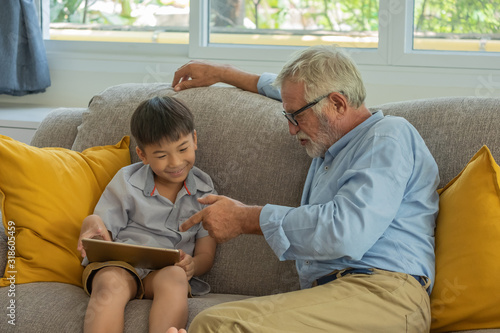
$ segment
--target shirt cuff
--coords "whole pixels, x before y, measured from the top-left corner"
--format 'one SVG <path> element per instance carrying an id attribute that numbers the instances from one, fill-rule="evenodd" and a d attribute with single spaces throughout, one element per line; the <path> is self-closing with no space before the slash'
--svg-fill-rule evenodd
<path id="1" fill-rule="evenodd" d="M 281 101 L 281 96 L 280 91 L 281 90 L 272 85 L 272 84 L 275 80 L 277 76 L 276 74 L 270 73 L 262 73 L 257 84 L 257 86 L 259 94 L 260 94 L 265 96 L 276 100 Z"/>
<path id="2" fill-rule="evenodd" d="M 282 226 L 283 220 L 288 213 L 288 212 L 294 208 L 267 204 L 263 208 L 260 215 L 260 228 L 267 242 L 276 255 L 281 260 L 287 260 L 284 255 L 290 246 L 290 242 L 287 237 Z"/>

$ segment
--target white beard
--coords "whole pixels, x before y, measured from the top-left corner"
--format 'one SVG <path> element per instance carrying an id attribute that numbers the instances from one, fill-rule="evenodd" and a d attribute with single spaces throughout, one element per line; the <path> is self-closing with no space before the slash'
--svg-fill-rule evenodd
<path id="1" fill-rule="evenodd" d="M 300 131 L 296 135 L 296 137 L 299 141 L 303 139 L 309 140 L 305 147 L 307 154 L 312 158 L 323 157 L 328 149 L 344 135 L 335 123 L 329 122 L 327 118 L 322 115 L 319 117 L 320 125 L 316 140 L 314 141 L 306 134 Z"/>

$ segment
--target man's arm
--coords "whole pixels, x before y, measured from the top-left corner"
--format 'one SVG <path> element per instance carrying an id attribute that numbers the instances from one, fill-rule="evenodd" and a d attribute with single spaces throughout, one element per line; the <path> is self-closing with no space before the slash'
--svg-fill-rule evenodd
<path id="1" fill-rule="evenodd" d="M 194 60 L 189 62 L 178 69 L 175 73 L 172 85 L 176 91 L 184 90 L 189 88 L 209 86 L 219 82 L 226 83 L 247 91 L 258 93 L 257 85 L 260 77 L 260 75 L 246 72 L 236 68 L 232 65 L 198 61 Z"/>

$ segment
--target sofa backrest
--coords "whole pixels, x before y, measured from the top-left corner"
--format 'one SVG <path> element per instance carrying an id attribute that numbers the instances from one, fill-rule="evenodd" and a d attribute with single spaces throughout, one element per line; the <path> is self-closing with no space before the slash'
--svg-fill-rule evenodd
<path id="1" fill-rule="evenodd" d="M 123 135 L 130 135 L 129 120 L 132 113 L 140 102 L 151 97 L 167 95 L 176 97 L 184 101 L 194 113 L 198 139 L 198 147 L 196 165 L 213 177 L 217 192 L 249 204 L 263 205 L 268 203 L 292 206 L 298 206 L 310 159 L 289 133 L 287 123 L 281 114 L 281 103 L 261 96 L 234 88 L 219 87 L 197 88 L 175 93 L 168 84 L 124 84 L 109 88 L 93 98 L 83 113 L 83 120 L 77 131 L 71 129 L 81 116 L 81 109 L 70 112 L 57 111 L 43 122 L 32 141 L 35 146 L 58 145 L 81 151 L 92 146 L 117 143 Z M 440 166 L 441 186 L 452 179 L 483 144 L 487 144 L 494 156 L 500 157 L 500 134 L 496 124 L 500 124 L 500 99 L 488 98 L 446 98 L 392 103 L 370 108 L 374 111 L 381 109 L 386 114 L 402 116 L 409 120 L 420 132 Z M 292 261 L 280 262 L 261 236 L 245 235 L 218 246 L 216 261 L 211 271 L 203 277 L 212 287 L 213 292 L 234 294 L 259 295 L 274 294 L 299 289 L 298 278 Z M 135 143 L 132 139 L 131 154 L 133 162 L 139 161 L 135 152 Z M 58 138 L 52 136 L 55 126 L 65 126 L 64 132 L 57 131 Z"/>
<path id="2" fill-rule="evenodd" d="M 483 145 L 487 145 L 493 155 L 500 162 L 500 98 L 466 97 L 446 97 L 440 98 L 427 99 L 390 103 L 370 108 L 372 110 L 382 110 L 385 115 L 394 115 L 404 117 L 417 129 L 425 141 L 430 151 L 434 157 L 439 167 L 441 181 L 439 187 L 443 187 L 459 173 L 473 156 Z"/>

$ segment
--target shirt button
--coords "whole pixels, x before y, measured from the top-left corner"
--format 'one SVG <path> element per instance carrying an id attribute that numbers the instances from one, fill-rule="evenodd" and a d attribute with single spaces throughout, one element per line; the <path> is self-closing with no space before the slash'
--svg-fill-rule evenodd
<path id="1" fill-rule="evenodd" d="M 309 265 L 310 263 L 307 259 L 305 262 L 306 265 Z"/>
<path id="2" fill-rule="evenodd" d="M 330 168 L 328 166 L 325 166 L 325 171 L 326 171 Z"/>

